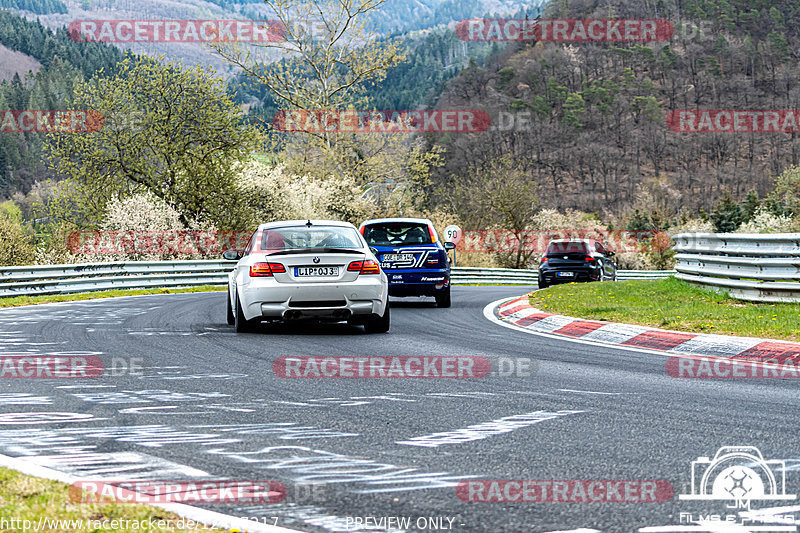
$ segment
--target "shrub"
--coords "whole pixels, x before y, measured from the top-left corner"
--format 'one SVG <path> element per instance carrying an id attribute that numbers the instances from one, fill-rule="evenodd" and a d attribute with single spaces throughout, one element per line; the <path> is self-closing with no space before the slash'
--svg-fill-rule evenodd
<path id="1" fill-rule="evenodd" d="M 325 179 L 288 174 L 283 166 L 267 167 L 259 163 L 252 162 L 243 169 L 240 182 L 254 225 L 275 220 L 302 219 L 328 219 L 343 220 L 358 224 L 371 215 L 375 208 L 374 204 L 367 200 L 353 178 L 346 176 L 332 176 Z"/>
<path id="2" fill-rule="evenodd" d="M 7 211 L 3 210 L 0 214 L 0 265 L 5 266 L 14 266 L 29 265 L 33 263 L 35 258 L 35 252 L 34 237 L 32 231 L 24 226 L 21 220 L 11 214 Z"/>
<path id="3" fill-rule="evenodd" d="M 755 213 L 752 219 L 741 226 L 738 230 L 739 233 L 783 233 L 792 231 L 794 227 L 793 221 L 791 217 L 783 215 L 776 215 L 765 208 L 761 206 Z"/>

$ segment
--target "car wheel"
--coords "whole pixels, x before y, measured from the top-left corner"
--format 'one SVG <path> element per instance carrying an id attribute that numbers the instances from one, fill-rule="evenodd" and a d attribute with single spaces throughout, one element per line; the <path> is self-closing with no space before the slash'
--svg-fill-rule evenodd
<path id="1" fill-rule="evenodd" d="M 444 292 L 435 296 L 437 307 L 442 308 L 447 308 L 451 307 L 451 291 L 449 286 Z"/>
<path id="2" fill-rule="evenodd" d="M 390 309 L 388 300 L 386 306 L 383 316 L 373 315 L 368 318 L 364 326 L 366 333 L 385 333 L 389 331 L 390 327 Z"/>
<path id="3" fill-rule="evenodd" d="M 235 318 L 234 322 L 235 330 L 238 333 L 248 332 L 252 330 L 253 322 L 247 321 L 241 309 L 240 301 L 237 292 L 236 297 L 236 301 Z"/>
<path id="4" fill-rule="evenodd" d="M 600 271 L 599 278 L 598 282 L 603 282 L 607 281 L 605 273 L 605 269 L 603 264 L 601 262 L 599 265 Z"/>
<path id="5" fill-rule="evenodd" d="M 540 278 L 539 277 L 538 283 L 538 287 L 540 290 L 545 289 L 549 286 L 548 285 L 545 281 Z"/>
<path id="6" fill-rule="evenodd" d="M 235 325 L 235 317 L 233 312 L 232 307 L 230 296 L 230 292 L 228 289 L 226 301 L 227 315 L 227 325 Z"/>

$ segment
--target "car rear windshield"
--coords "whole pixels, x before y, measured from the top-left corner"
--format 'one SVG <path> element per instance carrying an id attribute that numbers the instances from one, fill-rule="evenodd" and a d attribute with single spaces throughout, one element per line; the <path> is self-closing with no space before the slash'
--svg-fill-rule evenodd
<path id="1" fill-rule="evenodd" d="M 553 254 L 584 254 L 588 252 L 588 247 L 587 243 L 580 241 L 564 241 L 562 242 L 551 242 L 548 247 L 547 252 L 548 255 Z"/>
<path id="2" fill-rule="evenodd" d="M 260 241 L 261 251 L 268 252 L 287 250 L 320 249 L 326 248 L 335 249 L 362 249 L 363 245 L 355 228 L 331 226 L 310 226 L 302 225 L 267 229 L 262 231 Z"/>
<path id="3" fill-rule="evenodd" d="M 371 224 L 365 227 L 364 234 L 365 239 L 370 246 L 387 246 L 398 247 L 433 244 L 430 232 L 427 225 L 422 223 L 395 222 Z"/>

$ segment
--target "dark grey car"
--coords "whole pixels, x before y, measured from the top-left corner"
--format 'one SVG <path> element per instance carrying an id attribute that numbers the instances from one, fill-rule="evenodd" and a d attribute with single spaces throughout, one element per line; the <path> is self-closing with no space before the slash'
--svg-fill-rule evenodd
<path id="1" fill-rule="evenodd" d="M 538 283 L 540 289 L 559 283 L 603 281 L 616 281 L 617 269 L 614 259 L 615 252 L 606 249 L 602 243 L 589 239 L 584 240 L 555 240 L 550 242 L 540 264 Z"/>

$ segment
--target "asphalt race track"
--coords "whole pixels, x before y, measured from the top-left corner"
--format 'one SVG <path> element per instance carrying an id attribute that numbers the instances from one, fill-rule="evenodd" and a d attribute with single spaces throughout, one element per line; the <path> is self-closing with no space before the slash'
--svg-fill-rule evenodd
<path id="1" fill-rule="evenodd" d="M 4 356 L 90 352 L 123 375 L 86 379 L 0 379 L 0 453 L 80 476 L 111 479 L 190 480 L 215 479 L 280 481 L 288 488 L 285 501 L 277 504 L 222 504 L 203 507 L 303 531 L 388 531 L 389 521 L 379 528 L 353 527 L 355 518 L 410 517 L 409 531 L 510 532 L 592 531 L 629 532 L 681 524 L 680 513 L 726 514 L 725 502 L 680 501 L 678 495 L 691 492 L 691 466 L 698 457 L 713 457 L 721 446 L 756 446 L 766 459 L 784 461 L 787 494 L 800 493 L 800 398 L 794 380 L 677 380 L 665 374 L 666 357 L 539 337 L 501 327 L 483 317 L 483 308 L 492 301 L 521 294 L 526 288 L 455 287 L 452 309 L 437 309 L 430 299 L 393 300 L 391 332 L 371 336 L 345 325 L 265 326 L 255 333 L 237 335 L 225 322 L 225 293 L 152 296 L 57 304 L 0 311 L 0 337 Z M 283 379 L 273 375 L 273 361 L 280 356 L 349 356 L 481 356 L 497 362 L 501 358 L 528 358 L 535 362 L 533 375 L 468 379 Z M 675 495 L 666 503 L 466 503 L 458 499 L 455 484 L 467 480 L 666 480 L 674 486 Z M 493 422 L 503 431 L 485 432 L 480 439 L 421 446 L 413 438 L 466 429 Z M 797 501 L 752 501 L 752 509 L 791 505 L 800 517 Z M 505 424 L 499 419 L 533 413 L 526 424 Z M 143 367 L 132 374 L 123 368 L 133 362 Z M 535 421 L 537 411 L 558 414 Z"/>

